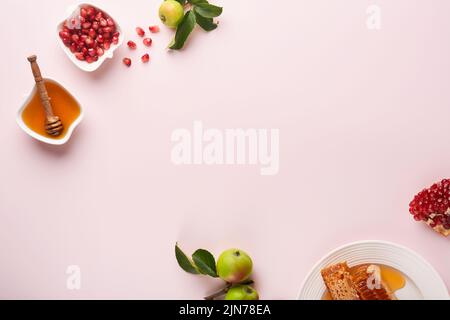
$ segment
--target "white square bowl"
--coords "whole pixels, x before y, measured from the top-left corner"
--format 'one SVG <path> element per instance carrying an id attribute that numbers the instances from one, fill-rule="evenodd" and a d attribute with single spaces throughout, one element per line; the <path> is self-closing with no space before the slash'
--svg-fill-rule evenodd
<path id="1" fill-rule="evenodd" d="M 81 105 L 69 91 L 63 85 L 56 81 L 51 79 L 45 78 L 45 82 L 51 82 L 57 85 L 73 98 L 77 105 L 80 110 L 80 115 L 76 119 L 67 129 L 67 133 L 63 138 L 59 139 L 51 138 L 40 134 L 34 131 L 26 125 L 23 119 L 23 113 L 25 109 L 28 105 L 31 99 L 36 95 L 37 91 L 37 86 L 35 85 L 32 90 L 30 94 L 17 113 L 16 120 L 20 128 L 26 133 L 30 136 L 38 140 L 47 144 L 56 145 L 63 145 L 68 142 L 72 135 L 75 129 L 81 122 L 84 116 L 84 111 Z"/>
<path id="2" fill-rule="evenodd" d="M 58 23 L 56 31 L 58 42 L 63 50 L 72 62 L 79 68 L 84 71 L 88 72 L 92 72 L 98 69 L 103 63 L 107 59 L 113 59 L 114 51 L 122 45 L 124 38 L 122 30 L 117 20 L 107 11 L 90 3 L 83 2 L 83 3 L 69 7 L 63 20 L 59 23 Z M 118 44 L 111 44 L 110 50 L 107 50 L 103 56 L 99 57 L 98 61 L 94 62 L 90 64 L 85 61 L 78 60 L 68 47 L 65 46 L 62 40 L 59 36 L 59 32 L 62 30 L 64 23 L 72 17 L 80 8 L 86 6 L 91 6 L 103 12 L 113 19 L 116 25 L 116 30 L 120 33 L 119 38 Z"/>

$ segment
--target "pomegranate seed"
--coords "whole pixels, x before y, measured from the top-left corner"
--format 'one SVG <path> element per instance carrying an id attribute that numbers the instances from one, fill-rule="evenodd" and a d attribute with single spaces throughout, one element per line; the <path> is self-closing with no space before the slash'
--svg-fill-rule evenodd
<path id="1" fill-rule="evenodd" d="M 96 12 L 95 8 L 91 7 L 87 7 L 87 16 L 90 16 L 91 18 L 95 16 Z"/>
<path id="2" fill-rule="evenodd" d="M 107 27 L 108 24 L 106 19 L 102 18 L 101 18 L 99 22 L 100 22 L 100 26 L 103 27 Z"/>
<path id="3" fill-rule="evenodd" d="M 157 25 L 153 26 L 150 26 L 149 29 L 151 33 L 158 33 L 160 31 L 159 26 L 155 26 Z"/>
<path id="4" fill-rule="evenodd" d="M 146 38 L 143 40 L 143 44 L 148 47 L 150 47 L 152 44 L 152 39 L 150 38 Z"/>
<path id="5" fill-rule="evenodd" d="M 141 37 L 143 37 L 145 34 L 145 32 L 141 27 L 137 27 L 136 30 L 137 34 Z"/>
<path id="6" fill-rule="evenodd" d="M 132 63 L 131 59 L 127 58 L 125 58 L 124 57 L 123 62 L 127 67 L 130 67 Z"/>
<path id="7" fill-rule="evenodd" d="M 65 39 L 69 38 L 70 36 L 70 34 L 66 31 L 60 31 L 59 34 L 60 38 L 64 40 Z"/>
<path id="8" fill-rule="evenodd" d="M 94 41 L 91 37 L 87 37 L 85 41 L 85 44 L 90 47 L 93 45 Z"/>
<path id="9" fill-rule="evenodd" d="M 88 52 L 89 56 L 94 57 L 96 53 L 96 50 L 92 48 L 88 49 Z"/>
<path id="10" fill-rule="evenodd" d="M 150 58 L 149 54 L 144 54 L 141 58 L 142 62 L 145 63 L 149 62 Z"/>
<path id="11" fill-rule="evenodd" d="M 103 43 L 104 39 L 103 35 L 99 34 L 96 39 L 97 42 L 102 43 Z"/>
<path id="12" fill-rule="evenodd" d="M 105 50 L 109 50 L 111 45 L 110 42 L 105 41 L 103 44 L 103 49 Z"/>
<path id="13" fill-rule="evenodd" d="M 86 22 L 82 24 L 82 28 L 85 29 L 90 29 L 92 25 L 90 22 Z"/>
<path id="14" fill-rule="evenodd" d="M 114 30 L 110 27 L 104 27 L 102 30 L 103 33 L 110 33 Z"/>
<path id="15" fill-rule="evenodd" d="M 81 61 L 85 60 L 85 58 L 83 54 L 81 53 L 75 53 L 75 57 L 79 60 Z"/>
<path id="16" fill-rule="evenodd" d="M 76 43 L 80 40 L 80 38 L 77 34 L 73 34 L 71 38 L 73 42 L 77 42 Z"/>
<path id="17" fill-rule="evenodd" d="M 101 48 L 97 48 L 97 55 L 100 57 L 104 55 L 104 50 Z"/>
<path id="18" fill-rule="evenodd" d="M 117 36 L 113 36 L 112 41 L 113 44 L 117 45 L 119 41 L 119 38 Z"/>
<path id="19" fill-rule="evenodd" d="M 98 21 L 100 21 L 103 17 L 103 13 L 102 12 L 98 12 L 95 16 L 95 20 Z"/>
<path id="20" fill-rule="evenodd" d="M 132 41 L 128 41 L 127 44 L 129 48 L 133 50 L 137 48 L 137 47 L 136 43 Z"/>
<path id="21" fill-rule="evenodd" d="M 87 15 L 87 11 L 86 8 L 81 8 L 80 13 L 81 17 L 86 18 L 88 14 Z"/>
<path id="22" fill-rule="evenodd" d="M 107 18 L 107 25 L 113 27 L 111 26 L 115 26 L 115 25 L 114 21 L 110 18 Z"/>
<path id="23" fill-rule="evenodd" d="M 89 36 L 92 38 L 96 38 L 97 34 L 95 30 L 92 28 L 89 30 Z"/>

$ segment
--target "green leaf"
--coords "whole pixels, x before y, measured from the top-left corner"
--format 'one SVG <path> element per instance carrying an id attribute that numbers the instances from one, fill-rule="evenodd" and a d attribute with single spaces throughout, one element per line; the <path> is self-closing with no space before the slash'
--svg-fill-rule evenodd
<path id="1" fill-rule="evenodd" d="M 211 31 L 217 28 L 217 24 L 215 22 L 214 24 L 213 18 L 206 18 L 200 15 L 194 10 L 196 18 L 196 21 L 199 26 L 206 31 Z"/>
<path id="2" fill-rule="evenodd" d="M 198 249 L 193 255 L 192 257 L 194 262 L 198 269 L 202 274 L 208 275 L 212 277 L 218 277 L 216 269 L 216 263 L 214 257 L 211 253 L 206 250 L 202 249 Z"/>
<path id="3" fill-rule="evenodd" d="M 182 5 L 184 6 L 186 2 L 186 0 L 175 0 L 178 2 Z"/>
<path id="4" fill-rule="evenodd" d="M 223 10 L 222 7 L 215 6 L 208 3 L 202 3 L 195 5 L 194 10 L 200 15 L 206 18 L 212 18 L 217 17 L 221 15 Z"/>
<path id="5" fill-rule="evenodd" d="M 183 19 L 177 28 L 177 30 L 174 38 L 169 47 L 171 49 L 179 50 L 179 49 L 183 48 L 184 45 L 187 39 L 194 28 L 196 23 L 195 15 L 190 9 L 185 15 Z"/>
<path id="6" fill-rule="evenodd" d="M 188 0 L 188 2 L 194 5 L 197 5 L 203 3 L 208 3 L 208 1 L 206 0 Z"/>
<path id="7" fill-rule="evenodd" d="M 184 253 L 179 247 L 176 243 L 175 249 L 175 253 L 177 261 L 180 267 L 185 271 L 192 274 L 199 274 L 199 273 L 191 261 Z"/>

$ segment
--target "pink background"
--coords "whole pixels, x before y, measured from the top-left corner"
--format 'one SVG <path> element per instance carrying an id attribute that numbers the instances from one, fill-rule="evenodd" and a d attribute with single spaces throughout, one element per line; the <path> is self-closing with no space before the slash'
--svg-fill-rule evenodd
<path id="1" fill-rule="evenodd" d="M 356 240 L 373 239 L 393 241 L 408 246 L 425 257 L 450 285 L 450 241 L 411 219 L 407 205 L 417 191 L 449 175 L 450 61 L 450 2 L 445 0 L 309 1 L 215 0 L 225 8 L 217 30 L 208 34 L 196 29 L 184 52 L 166 52 L 172 32 L 164 28 L 155 36 L 149 66 L 138 62 L 144 46 L 132 54 L 125 46 L 99 70 L 91 75 L 75 68 L 57 44 L 55 26 L 72 0 L 34 1 L 2 0 L 1 20 L 0 127 L 1 164 L 0 169 L 0 298 L 116 298 L 163 299 L 200 298 L 219 287 L 221 281 L 187 275 L 176 264 L 173 247 L 177 240 L 188 253 L 202 246 L 217 254 L 234 245 L 248 251 L 254 259 L 256 284 L 262 298 L 294 299 L 305 276 L 316 261 L 334 247 Z M 206 128 L 280 128 L 280 173 L 274 177 L 261 176 L 256 166 L 174 166 L 170 160 L 171 132 L 177 128 L 191 128 L 194 120 L 202 120 Z M 43 145 L 19 130 L 14 116 L 34 84 L 26 56 L 37 53 L 44 75 L 62 82 L 84 105 L 86 117 L 68 144 L 58 148 Z M 95 3 L 113 14 L 127 33 L 127 39 L 136 39 L 134 27 L 156 24 L 159 0 L 99 1 Z M 366 8 L 375 2 L 382 8 L 382 30 L 370 32 L 366 27 Z M 66 290 L 66 267 L 73 264 L 82 267 L 82 290 Z M 134 66 L 127 70 L 120 61 L 126 55 L 134 58 Z"/>

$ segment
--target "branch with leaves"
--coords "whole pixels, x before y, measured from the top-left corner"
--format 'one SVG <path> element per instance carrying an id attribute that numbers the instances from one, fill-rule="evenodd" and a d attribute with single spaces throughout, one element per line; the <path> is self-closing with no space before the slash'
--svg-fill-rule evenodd
<path id="1" fill-rule="evenodd" d="M 169 49 L 177 50 L 182 49 L 189 36 L 194 29 L 196 24 L 197 24 L 204 30 L 209 32 L 217 28 L 218 24 L 214 20 L 214 18 L 218 17 L 222 14 L 223 8 L 212 4 L 211 4 L 206 0 L 176 0 L 187 9 L 184 15 L 183 19 L 177 27 L 175 37 L 169 45 Z"/>
<path id="2" fill-rule="evenodd" d="M 217 265 L 213 255 L 208 251 L 204 249 L 199 249 L 194 252 L 191 259 L 183 252 L 177 244 L 175 246 L 175 253 L 176 259 L 180 267 L 185 271 L 191 274 L 198 275 L 204 275 L 216 278 L 222 278 L 225 282 L 225 287 L 218 291 L 206 297 L 205 300 L 212 300 L 226 295 L 226 299 L 235 300 L 255 300 L 259 299 L 258 293 L 250 285 L 254 283 L 249 278 L 252 272 L 252 262 L 250 257 L 244 251 L 237 249 L 230 249 L 222 253 L 218 260 Z"/>

